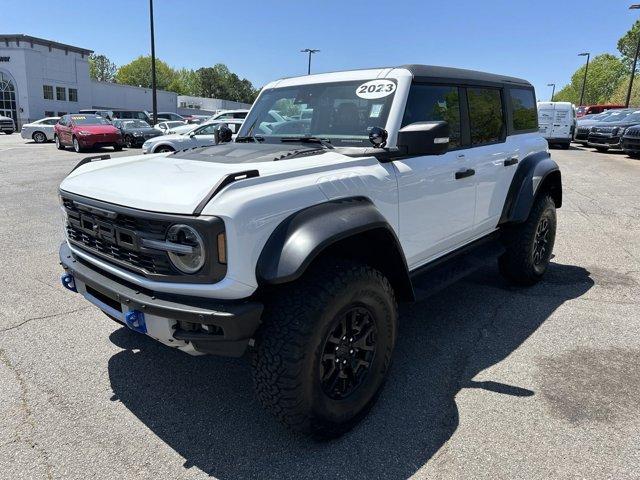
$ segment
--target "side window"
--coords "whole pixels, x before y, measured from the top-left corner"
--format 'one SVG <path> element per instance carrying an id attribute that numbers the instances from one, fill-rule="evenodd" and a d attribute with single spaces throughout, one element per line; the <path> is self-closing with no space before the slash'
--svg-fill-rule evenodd
<path id="1" fill-rule="evenodd" d="M 216 118 L 218 120 L 228 119 L 232 118 L 231 114 L 223 114 Z"/>
<path id="2" fill-rule="evenodd" d="M 504 121 L 501 94 L 500 90 L 496 88 L 477 88 L 473 87 L 467 89 L 471 140 L 472 146 L 498 142 L 504 140 L 505 134 Z"/>
<path id="3" fill-rule="evenodd" d="M 209 124 L 209 125 L 202 127 L 195 131 L 195 135 L 213 135 L 214 128 L 218 125 L 216 124 Z"/>
<path id="4" fill-rule="evenodd" d="M 441 86 L 413 84 L 410 90 L 402 123 L 402 126 L 417 122 L 426 121 L 448 121 L 450 128 L 450 148 L 457 148 L 461 146 L 461 135 L 460 112 L 459 91 L 458 87 L 452 86 Z"/>
<path id="5" fill-rule="evenodd" d="M 513 88 L 509 90 L 512 112 L 512 127 L 515 132 L 537 130 L 538 126 L 537 121 L 536 107 L 534 93 L 532 89 L 525 89 Z"/>

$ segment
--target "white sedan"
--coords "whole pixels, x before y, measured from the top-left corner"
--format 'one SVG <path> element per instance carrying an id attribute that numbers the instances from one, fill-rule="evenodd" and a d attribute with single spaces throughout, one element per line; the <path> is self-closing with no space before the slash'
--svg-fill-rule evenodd
<path id="1" fill-rule="evenodd" d="M 32 140 L 38 143 L 44 143 L 48 141 L 52 141 L 54 138 L 54 128 L 60 117 L 47 117 L 22 126 L 21 133 L 22 138 Z"/>
<path id="2" fill-rule="evenodd" d="M 243 119 L 231 119 L 217 121 L 199 126 L 191 132 L 180 134 L 163 135 L 147 140 L 142 147 L 143 154 L 152 153 L 170 152 L 188 149 L 196 147 L 202 147 L 211 145 L 215 145 L 215 140 L 214 131 L 215 127 L 221 124 L 225 124 L 231 129 L 234 139 L 243 122 Z"/>

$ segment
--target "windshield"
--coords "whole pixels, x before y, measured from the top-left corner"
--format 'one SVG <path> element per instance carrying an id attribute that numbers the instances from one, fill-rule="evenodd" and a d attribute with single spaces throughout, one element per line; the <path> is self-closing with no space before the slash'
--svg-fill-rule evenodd
<path id="1" fill-rule="evenodd" d="M 625 118 L 624 119 L 625 122 L 634 123 L 640 123 L 640 111 L 637 111 L 633 112 Z"/>
<path id="2" fill-rule="evenodd" d="M 257 135 L 269 143 L 278 143 L 283 138 L 290 137 L 311 136 L 326 139 L 336 146 L 370 146 L 368 139 L 369 131 L 374 127 L 384 128 L 394 96 L 396 84 L 393 80 L 381 80 L 339 82 L 276 88 L 263 92 L 251 111 L 239 133 L 239 137 Z"/>
<path id="3" fill-rule="evenodd" d="M 601 120 L 601 122 L 605 123 L 606 122 L 616 122 L 624 120 L 633 112 L 624 111 L 622 112 L 617 112 L 613 113 L 609 116 L 606 118 Z"/>
<path id="4" fill-rule="evenodd" d="M 108 120 L 102 117 L 94 115 L 72 115 L 71 119 L 75 125 L 109 125 L 110 123 Z"/>
<path id="5" fill-rule="evenodd" d="M 140 120 L 128 120 L 121 123 L 128 128 L 149 128 L 150 126 L 147 122 Z"/>

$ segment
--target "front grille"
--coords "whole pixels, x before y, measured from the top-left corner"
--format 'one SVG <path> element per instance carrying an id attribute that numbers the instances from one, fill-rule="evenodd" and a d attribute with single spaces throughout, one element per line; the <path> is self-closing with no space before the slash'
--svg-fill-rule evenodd
<path id="1" fill-rule="evenodd" d="M 96 212 L 87 212 L 79 208 L 77 204 L 70 199 L 64 198 L 63 204 L 67 214 L 66 230 L 68 239 L 74 244 L 128 269 L 141 273 L 157 275 L 172 275 L 176 273 L 165 253 L 146 250 L 140 247 L 140 238 L 164 239 L 169 223 L 130 216 L 118 213 L 113 219 Z"/>
<path id="2" fill-rule="evenodd" d="M 9 120 L 0 120 L 0 125 L 5 126 L 9 126 L 13 127 L 13 122 Z"/>
<path id="3" fill-rule="evenodd" d="M 640 137 L 640 129 L 637 129 L 633 128 L 635 129 L 628 129 L 625 133 L 625 137 Z"/>

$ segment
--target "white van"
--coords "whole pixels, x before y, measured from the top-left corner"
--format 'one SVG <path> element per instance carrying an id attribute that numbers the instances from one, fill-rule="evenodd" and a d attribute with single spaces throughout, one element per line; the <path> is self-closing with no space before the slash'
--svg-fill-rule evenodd
<path id="1" fill-rule="evenodd" d="M 569 102 L 538 102 L 538 122 L 540 132 L 550 145 L 560 145 L 563 149 L 568 149 L 573 138 L 576 126 L 576 111 L 574 106 Z"/>

